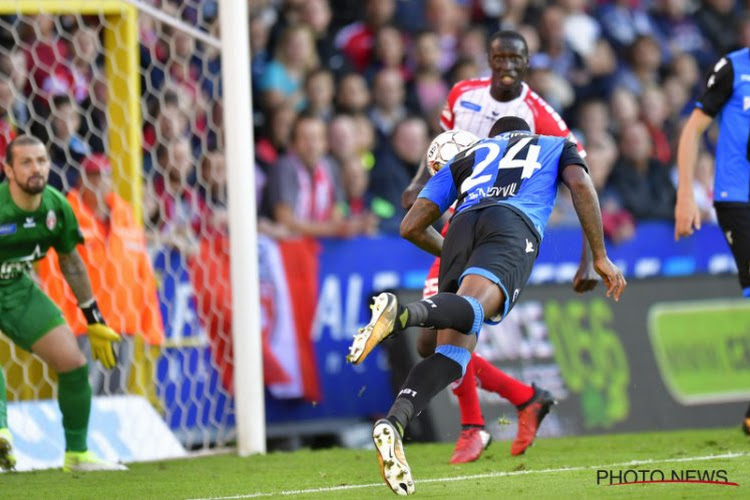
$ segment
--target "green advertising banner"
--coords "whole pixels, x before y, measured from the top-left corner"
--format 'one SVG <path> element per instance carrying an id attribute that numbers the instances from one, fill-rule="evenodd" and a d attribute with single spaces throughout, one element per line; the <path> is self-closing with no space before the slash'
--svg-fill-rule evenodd
<path id="1" fill-rule="evenodd" d="M 735 300 L 715 300 L 657 303 L 649 309 L 648 332 L 660 373 L 672 397 L 683 404 L 702 404 L 723 402 L 746 401 L 750 398 L 750 303 L 745 299 Z"/>

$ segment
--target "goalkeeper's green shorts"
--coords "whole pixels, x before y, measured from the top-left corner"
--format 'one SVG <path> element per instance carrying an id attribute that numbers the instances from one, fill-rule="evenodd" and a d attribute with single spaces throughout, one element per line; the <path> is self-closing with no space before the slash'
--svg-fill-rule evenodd
<path id="1" fill-rule="evenodd" d="M 65 319 L 61 311 L 54 303 L 34 282 L 26 273 L 12 280 L 0 280 L 0 330 L 18 346 L 31 352 L 31 346 L 50 331 L 56 327 L 66 323 Z"/>

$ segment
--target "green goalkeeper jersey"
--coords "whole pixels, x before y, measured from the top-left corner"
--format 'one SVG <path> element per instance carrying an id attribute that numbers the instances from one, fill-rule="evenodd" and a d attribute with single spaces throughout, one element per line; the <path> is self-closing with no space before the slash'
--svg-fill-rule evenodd
<path id="1" fill-rule="evenodd" d="M 54 247 L 59 253 L 70 253 L 83 239 L 74 213 L 67 199 L 57 190 L 49 186 L 44 189 L 40 206 L 34 211 L 28 212 L 21 209 L 15 204 L 10 195 L 9 185 L 6 180 L 0 184 L 0 286 L 11 283 L 31 269 L 32 263 L 44 257 L 50 247 Z"/>

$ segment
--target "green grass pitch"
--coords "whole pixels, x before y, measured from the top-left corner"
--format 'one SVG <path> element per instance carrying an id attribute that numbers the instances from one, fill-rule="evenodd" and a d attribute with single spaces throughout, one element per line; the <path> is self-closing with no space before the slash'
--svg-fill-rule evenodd
<path id="1" fill-rule="evenodd" d="M 416 484 L 416 498 L 476 499 L 603 498 L 750 498 L 750 439 L 736 428 L 540 439 L 522 457 L 510 457 L 509 442 L 494 442 L 478 462 L 453 467 L 447 463 L 452 449 L 452 444 L 407 444 L 405 449 Z M 65 474 L 59 471 L 42 471 L 0 474 L 0 499 L 194 499 L 287 498 L 364 499 L 397 498 L 384 484 L 379 474 L 375 452 L 371 450 L 326 449 L 240 458 L 231 454 L 174 461 L 132 464 L 128 472 L 106 472 L 82 474 Z M 726 481 L 740 483 L 737 487 L 711 484 L 646 484 L 613 486 L 597 485 L 597 468 L 620 470 L 661 470 L 668 476 L 673 471 L 695 470 L 708 471 L 725 470 Z"/>

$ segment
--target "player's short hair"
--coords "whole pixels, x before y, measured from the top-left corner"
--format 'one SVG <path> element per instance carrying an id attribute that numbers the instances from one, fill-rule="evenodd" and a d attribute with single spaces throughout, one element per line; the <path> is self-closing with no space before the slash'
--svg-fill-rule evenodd
<path id="1" fill-rule="evenodd" d="M 524 52 L 528 57 L 528 45 L 524 37 L 519 32 L 511 30 L 499 30 L 490 36 L 487 41 L 487 52 L 489 53 L 492 45 L 495 40 L 505 39 L 510 40 L 517 40 L 521 42 L 524 48 Z"/>
<path id="2" fill-rule="evenodd" d="M 493 125 L 489 133 L 489 137 L 494 137 L 505 132 L 516 131 L 531 131 L 529 124 L 524 119 L 517 116 L 504 116 L 497 120 Z"/>
<path id="3" fill-rule="evenodd" d="M 12 165 L 13 159 L 13 150 L 15 146 L 36 145 L 40 145 L 44 146 L 43 142 L 35 136 L 23 134 L 14 138 L 8 145 L 6 149 L 6 156 L 5 160 L 8 165 Z"/>

